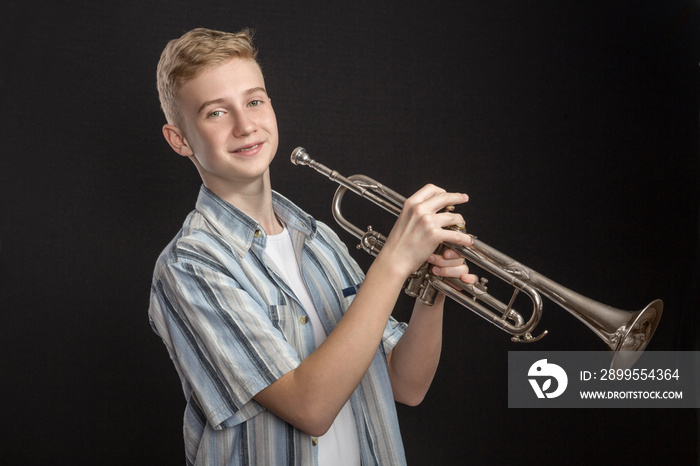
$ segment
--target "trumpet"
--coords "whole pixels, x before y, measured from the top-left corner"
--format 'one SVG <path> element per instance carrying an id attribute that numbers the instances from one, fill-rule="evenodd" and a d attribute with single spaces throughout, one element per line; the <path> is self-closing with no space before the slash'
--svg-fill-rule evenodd
<path id="1" fill-rule="evenodd" d="M 450 248 L 467 260 L 512 286 L 513 293 L 508 302 L 496 298 L 488 292 L 487 279 L 483 277 L 475 284 L 466 284 L 456 278 L 444 278 L 433 275 L 427 262 L 407 279 L 404 290 L 409 296 L 415 297 L 428 305 L 432 305 L 438 292 L 444 294 L 509 334 L 514 342 L 536 342 L 547 334 L 546 330 L 536 336 L 532 335 L 542 316 L 543 295 L 574 316 L 598 336 L 613 353 L 611 368 L 622 369 L 631 367 L 641 355 L 651 339 L 659 323 L 663 309 L 663 301 L 656 299 L 639 311 L 624 311 L 598 302 L 566 288 L 529 268 L 472 236 L 473 244 L 469 247 L 448 243 L 441 244 L 440 249 Z M 333 198 L 332 207 L 333 216 L 340 226 L 361 241 L 357 247 L 376 257 L 386 240 L 385 236 L 369 227 L 365 231 L 344 218 L 341 207 L 343 198 L 348 190 L 370 201 L 396 216 L 400 214 L 406 198 L 391 189 L 364 175 L 353 175 L 347 178 L 312 159 L 303 147 L 298 147 L 291 153 L 291 162 L 296 165 L 306 165 L 339 184 Z M 528 320 L 513 308 L 516 297 L 521 292 L 531 299 L 532 311 Z M 448 227 L 463 232 L 463 226 Z"/>

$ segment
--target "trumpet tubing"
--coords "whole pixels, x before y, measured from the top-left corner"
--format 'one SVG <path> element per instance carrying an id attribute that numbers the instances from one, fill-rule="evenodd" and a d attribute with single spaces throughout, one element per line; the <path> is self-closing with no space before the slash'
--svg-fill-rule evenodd
<path id="1" fill-rule="evenodd" d="M 531 335 L 541 319 L 543 305 L 541 294 L 546 297 L 581 321 L 600 338 L 613 353 L 612 368 L 630 368 L 647 346 L 657 327 L 663 311 L 662 300 L 655 300 L 639 311 L 625 311 L 605 305 L 570 290 L 516 261 L 474 237 L 473 246 L 467 247 L 446 243 L 441 246 L 452 249 L 468 260 L 512 286 L 513 294 L 507 303 L 496 298 L 488 293 L 487 280 L 483 278 L 476 284 L 466 284 L 456 279 L 438 277 L 432 274 L 427 262 L 417 271 L 409 277 L 404 288 L 405 292 L 427 304 L 433 304 L 437 292 L 441 292 L 509 334 L 514 342 L 534 342 L 543 337 L 547 331 L 537 336 Z M 304 148 L 298 147 L 292 152 L 291 160 L 294 165 L 307 165 L 340 185 L 333 198 L 332 213 L 341 227 L 360 240 L 358 247 L 375 256 L 379 253 L 386 240 L 385 236 L 369 227 L 363 230 L 347 220 L 342 213 L 342 200 L 348 190 L 372 202 L 396 216 L 400 214 L 405 200 L 403 196 L 364 175 L 353 175 L 347 178 L 312 159 Z M 512 307 L 519 292 L 529 296 L 532 303 L 532 310 L 527 320 Z"/>

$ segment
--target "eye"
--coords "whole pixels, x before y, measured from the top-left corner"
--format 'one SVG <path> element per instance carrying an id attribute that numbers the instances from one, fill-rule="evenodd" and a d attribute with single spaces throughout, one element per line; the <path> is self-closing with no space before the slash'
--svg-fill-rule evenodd
<path id="1" fill-rule="evenodd" d="M 223 113 L 224 112 L 220 110 L 216 110 L 216 111 L 211 112 L 207 115 L 209 119 L 210 118 L 215 118 L 220 117 Z"/>
<path id="2" fill-rule="evenodd" d="M 263 100 L 257 99 L 255 99 L 248 103 L 249 108 L 250 107 L 255 107 L 259 106 L 264 103 Z"/>

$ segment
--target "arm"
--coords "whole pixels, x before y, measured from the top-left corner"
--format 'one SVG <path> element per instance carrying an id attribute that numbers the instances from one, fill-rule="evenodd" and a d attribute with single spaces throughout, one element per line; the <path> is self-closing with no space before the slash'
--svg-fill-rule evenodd
<path id="1" fill-rule="evenodd" d="M 441 352 L 442 340 L 443 310 L 445 295 L 439 293 L 433 306 L 427 306 L 417 299 L 408 326 L 404 334 L 388 357 L 389 372 L 396 401 L 412 406 L 420 405 L 431 384 L 437 368 Z M 466 283 L 474 283 L 476 279 L 475 275 L 468 274 L 468 269 L 463 259 L 455 251 L 448 250 L 441 256 L 432 255 L 428 261 L 437 266 L 432 269 L 433 274 L 448 277 L 458 277 Z"/>
<path id="2" fill-rule="evenodd" d="M 424 304 L 417 299 L 406 331 L 387 358 L 395 401 L 411 406 L 416 406 L 421 403 L 429 387 L 436 372 L 441 352 L 444 295 L 440 294 L 432 307 Z"/>
<path id="3" fill-rule="evenodd" d="M 357 295 L 341 320 L 322 345 L 300 363 L 297 367 L 257 394 L 254 399 L 283 419 L 308 434 L 319 436 L 326 432 L 342 407 L 360 382 L 371 363 L 382 338 L 383 332 L 403 283 L 401 276 L 390 277 L 391 271 L 380 264 L 374 264 L 369 270 Z"/>
<path id="4" fill-rule="evenodd" d="M 445 206 L 466 202 L 466 195 L 446 192 L 434 186 L 426 186 L 406 201 L 404 208 L 382 250 L 371 266 L 357 295 L 341 321 L 322 345 L 297 367 L 257 394 L 254 399 L 291 424 L 312 435 L 322 435 L 327 430 L 366 372 L 382 339 L 383 332 L 406 278 L 426 260 L 440 243 L 447 241 L 466 246 L 472 245 L 470 236 L 442 228 L 464 221 L 459 214 L 440 212 Z M 428 325 L 416 325 L 419 329 Z"/>

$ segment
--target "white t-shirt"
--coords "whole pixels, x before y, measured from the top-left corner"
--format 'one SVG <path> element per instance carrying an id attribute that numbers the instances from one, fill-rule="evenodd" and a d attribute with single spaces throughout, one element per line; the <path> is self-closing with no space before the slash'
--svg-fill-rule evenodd
<path id="1" fill-rule="evenodd" d="M 265 253 L 265 259 L 271 264 L 273 268 L 290 287 L 301 303 L 308 316 L 313 328 L 316 346 L 317 347 L 325 340 L 326 334 L 306 287 L 303 282 L 298 263 L 294 254 L 293 245 L 287 228 L 279 235 L 268 235 Z M 341 410 L 328 432 L 318 439 L 318 449 L 319 466 L 357 466 L 361 464 L 359 440 L 354 415 L 350 401 L 348 401 Z"/>

